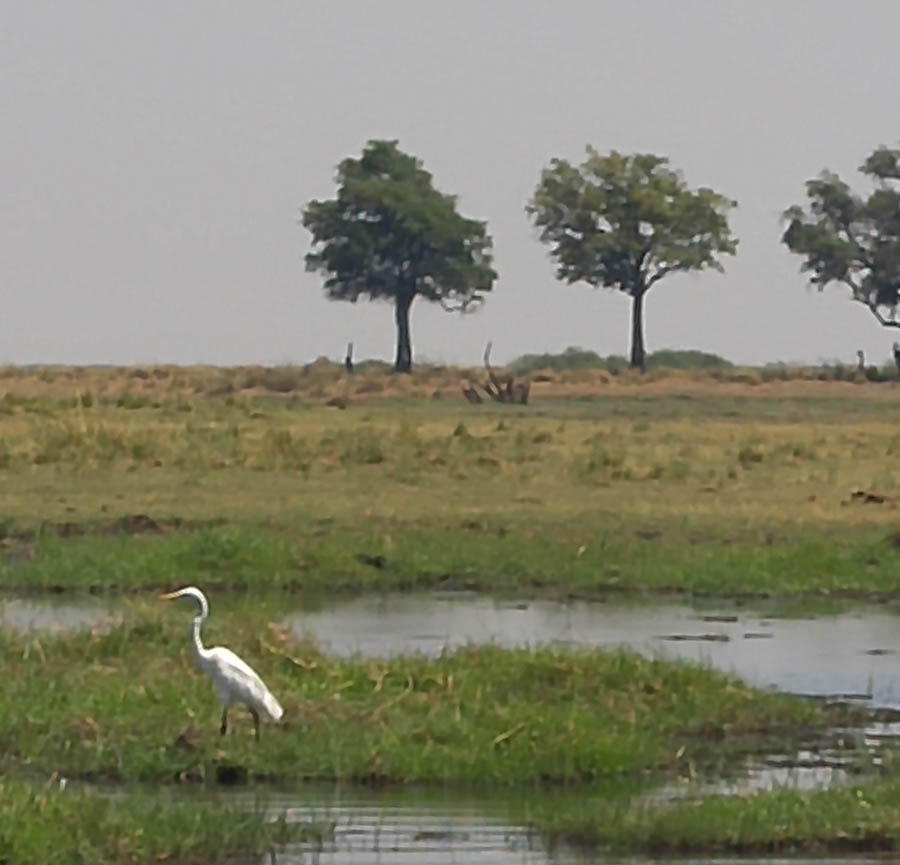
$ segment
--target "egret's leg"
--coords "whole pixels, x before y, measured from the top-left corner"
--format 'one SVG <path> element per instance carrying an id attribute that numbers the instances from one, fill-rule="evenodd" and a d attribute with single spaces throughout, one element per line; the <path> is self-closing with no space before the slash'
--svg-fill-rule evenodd
<path id="1" fill-rule="evenodd" d="M 256 710 L 250 708 L 250 712 L 253 718 L 254 724 L 255 738 L 258 742 L 259 738 L 260 724 L 260 719 L 258 714 Z"/>
<path id="2" fill-rule="evenodd" d="M 224 706 L 221 719 L 220 732 L 221 735 L 225 735 L 227 731 L 227 718 L 228 708 Z"/>

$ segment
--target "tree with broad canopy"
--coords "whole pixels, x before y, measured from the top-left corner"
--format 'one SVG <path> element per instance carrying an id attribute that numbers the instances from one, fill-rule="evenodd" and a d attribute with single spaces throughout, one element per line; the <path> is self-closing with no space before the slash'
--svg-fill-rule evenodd
<path id="1" fill-rule="evenodd" d="M 737 242 L 730 233 L 726 212 L 737 204 L 706 187 L 691 191 L 679 173 L 670 168 L 666 158 L 651 154 L 624 155 L 614 151 L 605 156 L 588 146 L 586 160 L 577 167 L 562 159 L 553 159 L 543 174 L 527 209 L 557 264 L 557 277 L 569 283 L 584 281 L 591 285 L 609 287 L 626 293 L 632 300 L 631 367 L 643 370 L 645 361 L 643 307 L 645 294 L 662 278 L 673 273 L 708 269 L 723 270 L 716 255 L 735 253 Z"/>
<path id="2" fill-rule="evenodd" d="M 852 300 L 866 306 L 881 325 L 887 327 L 900 327 L 896 315 L 900 292 L 900 150 L 878 147 L 860 167 L 859 171 L 873 180 L 875 188 L 867 198 L 856 195 L 838 175 L 826 170 L 806 183 L 809 211 L 796 204 L 784 211 L 787 224 L 782 240 L 791 251 L 803 257 L 802 271 L 811 273 L 810 283 L 821 290 L 830 283 L 841 283 L 850 288 Z"/>
<path id="3" fill-rule="evenodd" d="M 336 199 L 310 201 L 304 212 L 302 223 L 312 234 L 313 250 L 305 256 L 307 270 L 325 273 L 325 292 L 331 299 L 355 302 L 364 295 L 371 300 L 386 300 L 394 304 L 397 335 L 395 371 L 408 373 L 413 365 L 409 318 L 411 304 L 418 295 L 448 310 L 466 312 L 481 303 L 497 277 L 492 267 L 492 244 L 485 223 L 462 217 L 457 210 L 455 197 L 441 193 L 433 187 L 431 174 L 424 170 L 419 160 L 399 150 L 397 141 L 370 140 L 359 158 L 344 159 L 338 166 Z"/>

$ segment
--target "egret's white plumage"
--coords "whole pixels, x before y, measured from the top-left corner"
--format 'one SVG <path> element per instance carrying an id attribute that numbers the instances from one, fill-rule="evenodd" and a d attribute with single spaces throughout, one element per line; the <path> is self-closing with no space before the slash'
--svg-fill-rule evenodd
<path id="1" fill-rule="evenodd" d="M 210 611 L 205 595 L 199 588 L 188 586 L 177 591 L 162 595 L 162 599 L 173 599 L 185 596 L 194 598 L 200 604 L 200 614 L 192 620 L 191 645 L 197 663 L 201 670 L 210 677 L 218 693 L 223 708 L 220 732 L 225 735 L 227 728 L 227 714 L 230 707 L 236 704 L 243 704 L 247 706 L 254 720 L 255 733 L 258 739 L 260 715 L 272 721 L 278 721 L 283 715 L 283 708 L 255 671 L 231 650 L 223 647 L 204 648 L 199 632 Z"/>

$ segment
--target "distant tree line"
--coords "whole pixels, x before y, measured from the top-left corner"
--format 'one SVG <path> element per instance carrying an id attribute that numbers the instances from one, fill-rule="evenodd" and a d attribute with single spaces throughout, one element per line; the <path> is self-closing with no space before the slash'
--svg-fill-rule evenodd
<path id="1" fill-rule="evenodd" d="M 323 274 L 326 294 L 334 300 L 384 300 L 393 304 L 397 333 L 394 370 L 407 373 L 412 368 L 411 307 L 417 297 L 462 314 L 480 306 L 494 286 L 493 243 L 485 222 L 461 216 L 455 197 L 438 191 L 418 159 L 399 150 L 397 141 L 369 140 L 360 158 L 347 158 L 338 165 L 336 197 L 308 202 L 301 221 L 312 235 L 312 249 L 305 257 L 307 269 Z M 691 189 L 666 158 L 651 154 L 602 154 L 588 146 L 585 160 L 579 165 L 554 158 L 542 172 L 526 210 L 556 264 L 557 278 L 567 283 L 581 282 L 622 292 L 632 303 L 629 367 L 645 370 L 648 360 L 644 342 L 644 302 L 651 287 L 673 273 L 723 269 L 722 256 L 736 254 L 738 241 L 731 232 L 727 216 L 738 203 L 706 187 Z M 803 258 L 802 268 L 819 289 L 835 282 L 849 287 L 852 301 L 864 304 L 884 327 L 900 327 L 896 315 L 900 292 L 900 151 L 880 146 L 859 168 L 876 187 L 866 198 L 856 194 L 836 175 L 826 170 L 806 184 L 808 207 L 792 206 L 785 213 L 784 245 Z M 600 358 L 595 353 L 571 348 L 593 361 Z M 708 365 L 722 364 L 722 359 L 706 354 Z"/>

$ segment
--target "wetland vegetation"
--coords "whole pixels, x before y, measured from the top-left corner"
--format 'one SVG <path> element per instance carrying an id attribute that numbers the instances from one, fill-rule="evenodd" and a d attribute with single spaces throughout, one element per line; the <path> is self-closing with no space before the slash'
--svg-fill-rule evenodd
<path id="1" fill-rule="evenodd" d="M 853 712 L 754 690 L 738 680 L 694 665 L 646 659 L 626 652 L 519 650 L 472 646 L 434 659 L 417 656 L 378 660 L 328 658 L 309 646 L 294 645 L 287 634 L 266 623 L 268 617 L 248 602 L 227 615 L 210 618 L 208 641 L 226 643 L 243 657 L 250 658 L 286 708 L 283 723 L 265 727 L 257 746 L 248 717 L 235 712 L 235 734 L 219 737 L 219 708 L 209 682 L 195 670 L 186 639 L 188 615 L 132 603 L 121 625 L 104 633 L 81 632 L 49 638 L 3 635 L 3 657 L 16 659 L 17 676 L 0 683 L 0 739 L 4 744 L 1 766 L 8 774 L 29 770 L 100 782 L 203 780 L 349 781 L 376 784 L 413 782 L 512 785 L 583 784 L 599 778 L 667 769 L 687 772 L 732 760 L 848 720 Z"/>
<path id="2" fill-rule="evenodd" d="M 612 851 L 638 851 L 652 855 L 681 856 L 693 854 L 764 855 L 882 854 L 896 852 L 900 839 L 900 783 L 893 778 L 863 785 L 813 792 L 782 790 L 761 792 L 751 796 L 712 796 L 657 806 L 635 798 L 624 802 L 613 797 L 572 804 L 569 809 L 544 809 L 531 812 L 531 823 L 548 833 L 549 837 Z"/>
<path id="3" fill-rule="evenodd" d="M 68 788 L 54 775 L 42 786 L 6 777 L 0 781 L 0 847 L 4 861 L 12 863 L 46 863 L 50 865 L 90 862 L 123 865 L 165 861 L 194 865 L 234 861 L 237 856 L 259 858 L 287 842 L 327 837 L 329 825 L 290 824 L 282 820 L 267 820 L 251 810 L 240 811 L 201 803 L 167 803 L 143 790 L 115 796 Z"/>
<path id="4" fill-rule="evenodd" d="M 399 379 L 373 367 L 348 377 L 329 364 L 301 370 L 60 370 L 0 370 L 0 583 L 5 590 L 116 593 L 125 596 L 114 623 L 68 634 L 0 633 L 8 674 L 0 683 L 4 832 L 18 807 L 61 824 L 69 819 L 100 836 L 116 821 L 126 839 L 142 805 L 107 802 L 32 783 L 33 777 L 156 783 L 324 779 L 373 784 L 429 783 L 590 789 L 603 779 L 671 778 L 738 769 L 747 757 L 858 719 L 858 711 L 767 693 L 702 667 L 604 650 L 521 650 L 471 646 L 434 658 L 332 659 L 277 625 L 287 591 L 303 596 L 441 587 L 516 596 L 597 597 L 613 592 L 767 598 L 794 605 L 830 598 L 900 599 L 896 401 L 894 385 L 773 376 L 728 368 L 704 375 L 549 371 L 532 374 L 531 406 L 467 405 L 460 397 L 457 372 L 424 368 Z M 526 816 L 550 836 L 633 850 L 895 849 L 897 785 L 888 766 L 885 779 L 854 788 L 811 793 L 784 791 L 731 800 L 714 797 L 656 807 L 612 805 L 585 793 L 586 807 Z M 258 748 L 246 722 L 223 740 L 217 734 L 215 694 L 191 665 L 186 637 L 191 613 L 155 603 L 156 591 L 200 584 L 212 597 L 205 641 L 229 645 L 256 667 L 286 707 L 285 723 L 265 728 Z M 194 806 L 182 805 L 173 838 L 197 838 L 195 847 L 155 848 L 150 834 L 112 861 L 138 861 L 167 853 L 177 861 L 196 861 L 206 842 L 190 828 Z M 241 851 L 268 849 L 281 830 L 256 816 L 207 838 Z M 239 600 L 219 607 L 215 595 L 239 591 Z"/>

